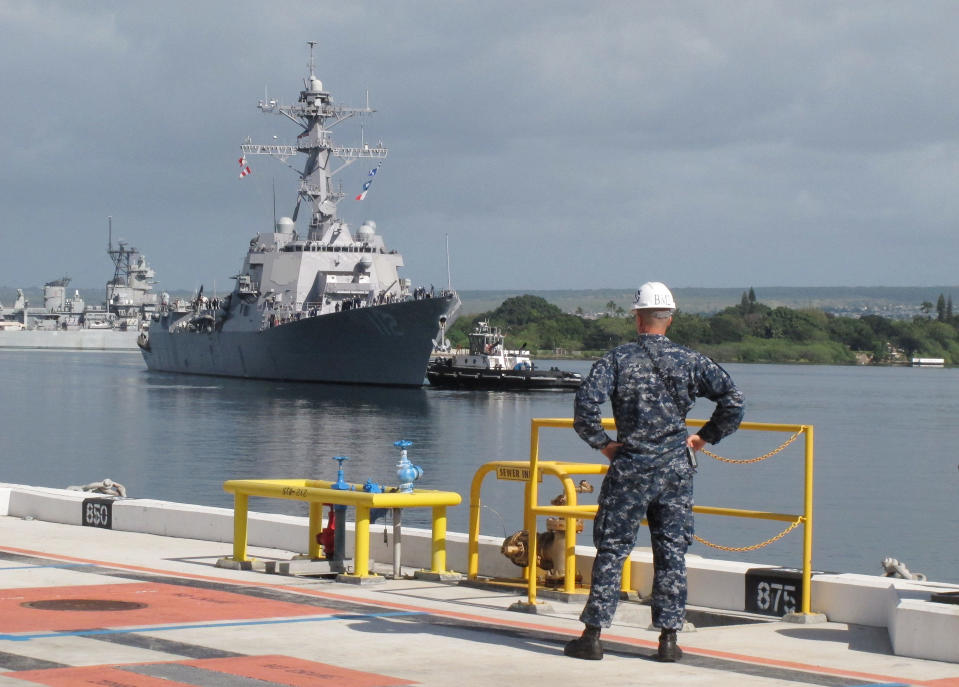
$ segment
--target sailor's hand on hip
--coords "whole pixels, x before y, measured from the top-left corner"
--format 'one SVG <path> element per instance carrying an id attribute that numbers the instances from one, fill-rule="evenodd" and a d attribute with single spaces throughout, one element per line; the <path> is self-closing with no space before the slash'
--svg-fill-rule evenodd
<path id="1" fill-rule="evenodd" d="M 688 437 L 687 436 L 686 445 L 691 448 L 695 451 L 699 451 L 705 446 L 707 442 L 701 438 L 697 433 Z"/>
<path id="2" fill-rule="evenodd" d="M 619 442 L 615 442 L 611 441 L 605 447 L 601 449 L 601 453 L 611 461 L 618 451 L 623 445 L 623 444 Z"/>

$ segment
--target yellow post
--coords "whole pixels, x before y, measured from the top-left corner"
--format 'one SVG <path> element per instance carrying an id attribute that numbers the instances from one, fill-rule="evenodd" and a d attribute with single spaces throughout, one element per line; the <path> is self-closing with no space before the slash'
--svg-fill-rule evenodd
<path id="1" fill-rule="evenodd" d="M 248 513 L 248 495 L 235 492 L 234 519 L 234 549 L 233 560 L 238 562 L 247 561 Z"/>
<path id="2" fill-rule="evenodd" d="M 538 467 L 539 450 L 538 427 L 534 420 L 531 424 L 530 441 L 530 473 L 526 489 L 526 505 L 524 523 L 528 536 L 527 550 L 528 554 L 528 565 L 526 570 L 528 585 L 528 602 L 531 606 L 536 603 L 537 585 L 537 540 L 536 517 L 532 510 L 538 502 Z"/>
<path id="3" fill-rule="evenodd" d="M 446 508 L 443 506 L 434 506 L 432 510 L 433 515 L 432 530 L 432 541 L 431 572 L 438 573 L 442 573 L 446 572 L 446 539 L 447 523 Z"/>
<path id="4" fill-rule="evenodd" d="M 575 593 L 576 563 L 575 550 L 577 519 L 574 517 L 565 518 L 565 532 L 564 593 Z M 576 505 L 575 502 L 569 505 Z"/>
<path id="5" fill-rule="evenodd" d="M 309 504 L 309 531 L 308 554 L 311 559 L 317 559 L 321 557 L 320 552 L 320 545 L 317 538 L 322 528 L 322 509 L 323 503 L 312 501 Z"/>
<path id="6" fill-rule="evenodd" d="M 357 504 L 355 509 L 356 513 L 355 532 L 354 575 L 361 577 L 365 577 L 369 576 L 369 556 L 370 538 L 369 534 L 370 516 L 370 507 Z"/>
<path id="7" fill-rule="evenodd" d="M 808 615 L 811 611 L 811 586 L 813 531 L 813 498 L 814 438 L 814 426 L 806 426 L 805 459 L 804 525 L 803 552 L 802 593 L 803 598 L 801 612 Z"/>
<path id="8" fill-rule="evenodd" d="M 478 540 L 480 528 L 481 503 L 480 492 L 482 483 L 487 473 L 492 469 L 490 464 L 485 464 L 475 474 L 471 484 L 470 497 L 469 526 L 468 553 L 467 578 L 471 580 L 477 579 L 479 564 L 478 558 L 479 554 L 479 545 Z"/>
<path id="9" fill-rule="evenodd" d="M 524 486 L 524 503 L 527 504 L 524 510 L 524 517 L 523 526 L 526 532 L 529 533 L 531 525 L 535 530 L 535 516 L 531 514 L 529 507 L 531 500 L 530 484 L 528 481 Z M 531 568 L 528 564 L 522 571 L 523 579 L 529 581 L 529 573 Z"/>

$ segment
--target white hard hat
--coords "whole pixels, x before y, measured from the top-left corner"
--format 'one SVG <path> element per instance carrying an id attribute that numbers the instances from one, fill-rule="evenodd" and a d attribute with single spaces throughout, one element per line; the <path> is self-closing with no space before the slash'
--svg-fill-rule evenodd
<path id="1" fill-rule="evenodd" d="M 662 282 L 646 282 L 637 290 L 634 302 L 632 308 L 633 311 L 650 309 L 669 310 L 676 310 L 675 302 L 669 289 Z"/>

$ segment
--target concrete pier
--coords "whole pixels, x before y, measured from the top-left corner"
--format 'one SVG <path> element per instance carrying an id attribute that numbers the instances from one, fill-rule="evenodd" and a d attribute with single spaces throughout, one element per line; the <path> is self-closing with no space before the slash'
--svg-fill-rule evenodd
<path id="1" fill-rule="evenodd" d="M 374 587 L 345 584 L 326 578 L 216 568 L 216 561 L 231 554 L 229 517 L 225 537 L 214 537 L 223 510 L 129 499 L 113 502 L 111 529 L 68 522 L 89 495 L 0 484 L 0 687 L 19 685 L 356 685 L 372 687 L 411 684 L 436 686 L 587 683 L 665 685 L 833 685 L 900 684 L 959 687 L 959 663 L 947 650 L 959 651 L 959 635 L 949 623 L 959 621 L 959 607 L 940 603 L 948 612 L 928 614 L 923 589 L 877 577 L 874 589 L 851 576 L 816 582 L 813 599 L 826 605 L 827 622 L 805 625 L 702 605 L 702 589 L 688 615 L 693 627 L 679 636 L 685 656 L 679 664 L 662 664 L 654 660 L 658 631 L 650 627 L 649 608 L 641 603 L 622 603 L 614 625 L 602 635 L 607 656 L 601 661 L 580 661 L 563 656 L 562 645 L 582 630 L 577 618 L 582 599 L 546 598 L 535 616 L 508 610 L 524 591 L 413 578 L 414 568 L 404 561 L 403 577 L 394 579 L 389 556 L 377 556 L 385 582 Z M 256 526 L 251 514 L 251 555 L 260 561 L 289 562 L 299 553 L 298 518 L 267 516 Z M 691 563 L 691 590 L 714 581 L 717 589 L 733 590 L 732 571 L 704 558 Z M 937 660 L 895 654 L 894 644 L 915 644 L 929 624 L 941 640 L 943 657 Z M 645 570 L 641 550 L 634 561 L 637 574 Z M 404 534 L 404 556 L 417 548 Z M 131 527 L 136 514 L 152 526 Z M 872 623 L 836 619 L 859 617 Z"/>

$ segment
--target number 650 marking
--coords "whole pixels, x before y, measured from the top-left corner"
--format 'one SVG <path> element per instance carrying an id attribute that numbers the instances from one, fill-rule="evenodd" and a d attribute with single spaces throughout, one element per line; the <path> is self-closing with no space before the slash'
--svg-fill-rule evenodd
<path id="1" fill-rule="evenodd" d="M 83 502 L 82 519 L 82 525 L 108 529 L 112 529 L 112 501 L 101 499 L 88 499 Z"/>

